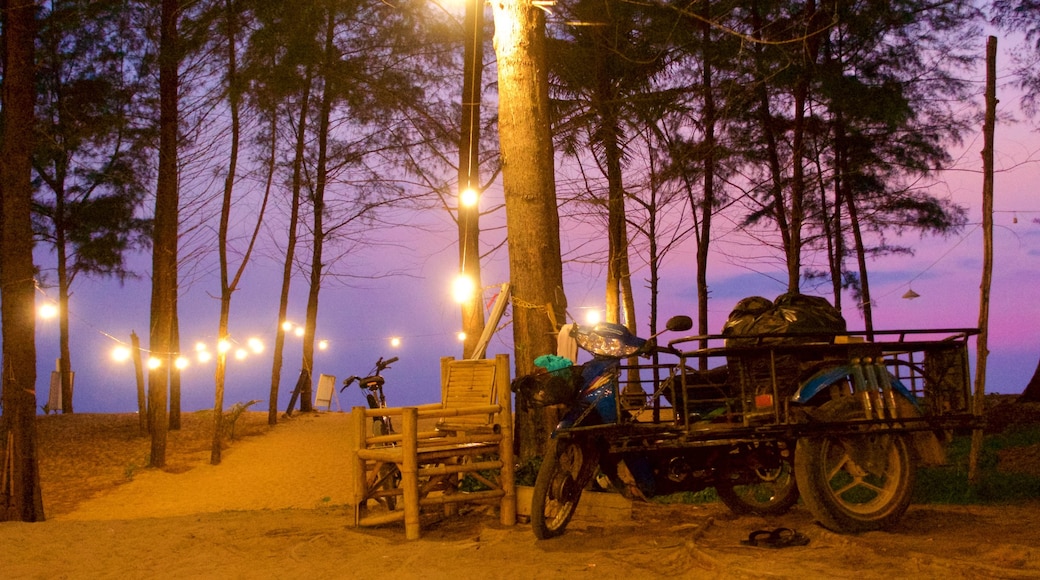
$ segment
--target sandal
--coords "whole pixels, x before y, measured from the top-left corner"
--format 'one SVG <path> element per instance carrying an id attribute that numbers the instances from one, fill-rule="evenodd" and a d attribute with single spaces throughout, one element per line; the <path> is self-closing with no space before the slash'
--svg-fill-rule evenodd
<path id="1" fill-rule="evenodd" d="M 809 538 L 803 534 L 789 528 L 782 527 L 774 530 L 758 530 L 751 532 L 746 540 L 742 540 L 741 544 L 749 546 L 773 548 L 782 548 L 794 546 L 803 546 L 809 543 Z"/>

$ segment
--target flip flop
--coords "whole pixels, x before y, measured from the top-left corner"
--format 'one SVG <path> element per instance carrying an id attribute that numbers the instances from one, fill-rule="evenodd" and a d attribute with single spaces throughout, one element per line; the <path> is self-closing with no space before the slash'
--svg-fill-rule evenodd
<path id="1" fill-rule="evenodd" d="M 741 544 L 749 546 L 773 548 L 776 549 L 794 546 L 803 546 L 809 543 L 809 538 L 803 534 L 789 528 L 782 527 L 774 530 L 758 530 L 751 532 L 746 540 L 742 540 Z"/>

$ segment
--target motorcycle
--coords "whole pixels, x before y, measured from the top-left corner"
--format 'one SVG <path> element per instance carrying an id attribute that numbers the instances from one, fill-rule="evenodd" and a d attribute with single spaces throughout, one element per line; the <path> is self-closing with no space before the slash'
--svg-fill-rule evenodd
<path id="1" fill-rule="evenodd" d="M 645 498 L 685 491 L 695 492 L 714 485 L 722 501 L 735 513 L 776 514 L 784 513 L 799 500 L 792 467 L 793 443 L 780 439 L 731 441 L 725 437 L 706 445 L 681 445 L 654 436 L 691 418 L 679 417 L 667 422 L 659 421 L 659 396 L 649 397 L 622 392 L 623 373 L 652 370 L 656 374 L 664 368 L 670 376 L 654 384 L 655 395 L 665 391 L 678 398 L 677 384 L 696 383 L 698 372 L 683 365 L 653 365 L 635 370 L 622 362 L 637 356 L 681 355 L 675 347 L 656 345 L 657 334 L 647 339 L 637 337 L 620 324 L 602 323 L 589 327 L 575 325 L 572 335 L 580 349 L 592 355 L 591 362 L 522 377 L 513 388 L 535 405 L 567 405 L 567 409 L 552 434 L 536 478 L 531 509 L 532 529 L 539 540 L 563 534 L 585 489 L 594 481 L 604 480 L 627 497 Z M 692 328 L 692 319 L 678 315 L 667 321 L 665 331 L 682 332 Z M 710 372 L 705 372 L 704 380 L 712 380 Z M 641 421 L 648 414 L 656 420 Z M 705 428 L 711 428 L 711 421 L 703 421 Z"/>

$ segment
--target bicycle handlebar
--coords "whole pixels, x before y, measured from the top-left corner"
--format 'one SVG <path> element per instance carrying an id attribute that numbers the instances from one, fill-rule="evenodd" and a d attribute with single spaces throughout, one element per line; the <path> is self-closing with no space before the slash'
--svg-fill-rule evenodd
<path id="1" fill-rule="evenodd" d="M 343 381 L 343 385 L 341 388 L 341 392 L 350 386 L 354 381 L 358 380 L 358 376 L 354 375 L 347 378 Z"/>
<path id="2" fill-rule="evenodd" d="M 381 371 L 387 369 L 391 365 L 399 360 L 399 357 L 395 357 L 385 360 L 381 356 L 376 362 L 374 376 L 378 376 Z M 340 390 L 343 391 L 356 381 L 361 379 L 357 375 L 351 376 L 344 380 L 343 385 Z"/>

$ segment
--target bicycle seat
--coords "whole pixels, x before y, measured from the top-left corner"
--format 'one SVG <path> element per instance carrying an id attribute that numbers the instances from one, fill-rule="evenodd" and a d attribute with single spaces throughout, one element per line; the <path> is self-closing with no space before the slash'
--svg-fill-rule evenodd
<path id="1" fill-rule="evenodd" d="M 385 379 L 381 376 L 371 376 L 359 380 L 360 387 L 370 389 L 380 387 L 385 383 Z"/>

